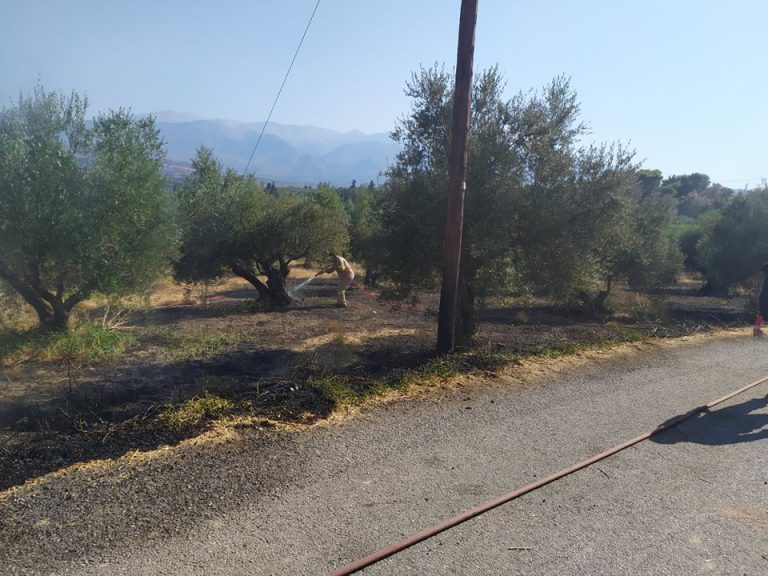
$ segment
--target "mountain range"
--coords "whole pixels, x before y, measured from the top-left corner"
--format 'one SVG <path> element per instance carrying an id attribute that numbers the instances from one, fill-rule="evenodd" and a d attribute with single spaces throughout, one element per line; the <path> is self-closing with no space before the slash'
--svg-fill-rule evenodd
<path id="1" fill-rule="evenodd" d="M 384 133 L 366 134 L 358 131 L 342 132 L 311 126 L 285 125 L 269 122 L 247 170 L 263 181 L 272 181 L 280 185 L 314 186 L 321 182 L 328 182 L 334 185 L 347 186 L 354 180 L 360 183 L 380 180 L 380 175 L 394 159 L 401 147 Z M 248 123 L 230 120 L 197 118 L 192 115 L 170 111 L 151 112 L 166 146 L 168 172 L 174 175 L 183 175 L 191 171 L 191 161 L 200 145 L 204 145 L 213 149 L 215 155 L 224 166 L 240 171 L 245 169 L 263 126 L 263 122 Z"/>

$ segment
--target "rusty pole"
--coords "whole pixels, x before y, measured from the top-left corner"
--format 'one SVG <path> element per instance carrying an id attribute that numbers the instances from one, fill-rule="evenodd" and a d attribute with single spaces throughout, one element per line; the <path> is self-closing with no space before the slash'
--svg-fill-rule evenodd
<path id="1" fill-rule="evenodd" d="M 451 147 L 449 161 L 448 201 L 444 242 L 444 257 L 443 276 L 438 324 L 438 336 L 437 347 L 440 352 L 449 353 L 455 348 L 455 330 L 458 295 L 461 246 L 462 240 L 464 200 L 466 183 L 467 151 L 467 143 L 469 127 L 475 31 L 476 25 L 478 0 L 462 0 L 460 18 L 454 98 Z"/>

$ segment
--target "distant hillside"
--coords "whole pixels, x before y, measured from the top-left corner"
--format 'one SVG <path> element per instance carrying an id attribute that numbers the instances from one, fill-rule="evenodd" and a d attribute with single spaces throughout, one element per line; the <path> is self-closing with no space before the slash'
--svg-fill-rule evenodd
<path id="1" fill-rule="evenodd" d="M 269 123 L 248 170 L 258 178 L 288 185 L 315 185 L 322 180 L 337 185 L 348 185 L 353 179 L 359 182 L 375 181 L 394 159 L 400 147 L 385 134 L 366 134 L 356 131 L 343 133 L 312 126 L 294 126 Z M 213 149 L 217 157 L 225 166 L 240 170 L 244 170 L 264 123 L 246 123 L 234 121 L 198 119 L 190 115 L 167 111 L 152 113 L 166 145 L 168 170 L 175 174 L 183 174 L 187 169 L 198 147 L 202 144 Z"/>

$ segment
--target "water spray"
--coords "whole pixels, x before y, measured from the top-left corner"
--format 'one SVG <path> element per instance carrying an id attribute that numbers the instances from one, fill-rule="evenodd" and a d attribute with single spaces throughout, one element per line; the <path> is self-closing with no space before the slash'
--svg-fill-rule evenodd
<path id="1" fill-rule="evenodd" d="M 317 277 L 317 275 L 313 275 L 301 283 L 290 291 L 288 291 L 288 294 L 292 297 L 290 298 L 295 298 L 295 294 L 312 281 Z"/>

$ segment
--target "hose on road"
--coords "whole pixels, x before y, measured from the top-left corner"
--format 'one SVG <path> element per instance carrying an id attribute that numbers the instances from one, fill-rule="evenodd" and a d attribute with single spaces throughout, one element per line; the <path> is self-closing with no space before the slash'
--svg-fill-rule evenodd
<path id="1" fill-rule="evenodd" d="M 746 391 L 768 381 L 768 375 L 707 404 L 671 419 L 653 430 L 611 448 L 603 452 L 533 483 L 524 486 L 495 499 L 488 501 L 440 523 L 417 533 L 405 539 L 370 554 L 359 560 L 344 566 L 332 572 L 328 576 L 346 576 L 400 552 L 412 546 L 519 497 L 542 487 L 661 433 Z"/>

